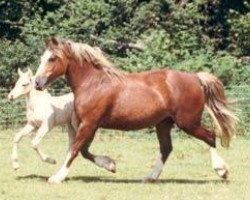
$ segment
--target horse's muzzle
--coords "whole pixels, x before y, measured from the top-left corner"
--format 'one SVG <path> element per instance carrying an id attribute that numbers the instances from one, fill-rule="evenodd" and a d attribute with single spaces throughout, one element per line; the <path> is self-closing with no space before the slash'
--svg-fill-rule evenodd
<path id="1" fill-rule="evenodd" d="M 35 86 L 34 84 L 35 88 L 35 89 L 39 90 L 43 90 L 45 87 L 47 82 L 47 78 L 45 77 L 37 77 L 35 80 L 35 84 L 34 82 Z"/>

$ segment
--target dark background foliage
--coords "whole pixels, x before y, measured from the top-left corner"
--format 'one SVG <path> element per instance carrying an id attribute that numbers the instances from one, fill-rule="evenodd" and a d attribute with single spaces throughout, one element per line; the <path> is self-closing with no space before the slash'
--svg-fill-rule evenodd
<path id="1" fill-rule="evenodd" d="M 250 2 L 242 0 L 124 0 L 100 0 L 96 1 L 86 0 L 1 0 L 0 5 L 0 82 L 0 86 L 10 88 L 15 80 L 17 68 L 23 68 L 30 67 L 35 72 L 39 62 L 39 58 L 44 50 L 43 39 L 50 36 L 56 36 L 62 38 L 66 38 L 99 46 L 111 57 L 112 61 L 124 70 L 132 72 L 155 68 L 172 68 L 190 71 L 209 71 L 219 76 L 226 85 L 249 84 L 250 36 Z M 136 44 L 143 44 L 145 48 L 142 52 L 129 47 L 129 43 Z M 53 87 L 62 87 L 62 82 L 58 81 Z"/>
<path id="2" fill-rule="evenodd" d="M 0 82 L 1 106 L 0 121 L 8 124 L 16 118 L 18 122 L 26 119 L 20 112 L 25 109 L 18 104 L 12 105 L 6 102 L 6 94 L 16 81 L 18 67 L 24 69 L 29 67 L 35 72 L 40 61 L 40 57 L 44 50 L 43 41 L 46 37 L 54 36 L 99 46 L 117 66 L 129 72 L 135 72 L 159 68 L 166 68 L 190 71 L 204 71 L 211 72 L 218 76 L 226 86 L 231 97 L 239 99 L 239 106 L 244 112 L 240 114 L 244 126 L 240 126 L 242 134 L 249 135 L 247 127 L 250 115 L 249 111 L 250 43 L 250 0 L 244 0 L 112 0 L 0 0 Z M 60 91 L 65 88 L 64 79 L 60 79 L 51 86 Z"/>

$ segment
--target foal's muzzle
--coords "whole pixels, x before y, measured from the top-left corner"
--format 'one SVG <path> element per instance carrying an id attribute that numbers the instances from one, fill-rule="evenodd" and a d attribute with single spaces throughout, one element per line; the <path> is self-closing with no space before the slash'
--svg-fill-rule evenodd
<path id="1" fill-rule="evenodd" d="M 36 85 L 34 85 L 37 90 L 43 90 L 45 87 L 47 83 L 47 80 L 49 80 L 45 77 L 38 77 L 35 79 L 35 83 L 34 84 Z"/>
<path id="2" fill-rule="evenodd" d="M 14 101 L 14 96 L 11 94 L 8 95 L 8 100 L 10 101 Z"/>

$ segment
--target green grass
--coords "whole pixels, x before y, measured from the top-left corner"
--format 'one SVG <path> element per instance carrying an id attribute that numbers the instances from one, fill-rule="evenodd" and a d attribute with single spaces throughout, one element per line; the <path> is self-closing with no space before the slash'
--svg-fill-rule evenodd
<path id="1" fill-rule="evenodd" d="M 173 142 L 174 150 L 166 164 L 159 183 L 153 184 L 142 184 L 139 179 L 150 172 L 154 160 L 158 154 L 158 144 L 154 136 L 147 136 L 136 132 L 132 138 L 133 133 L 103 134 L 98 133 L 92 146 L 91 151 L 97 154 L 105 154 L 115 159 L 117 164 L 117 173 L 113 174 L 95 166 L 91 163 L 85 160 L 80 155 L 74 162 L 67 181 L 60 185 L 50 185 L 46 182 L 48 177 L 54 173 L 59 167 L 63 160 L 67 149 L 67 136 L 56 129 L 43 140 L 41 145 L 42 149 L 53 157 L 59 162 L 55 165 L 51 165 L 42 162 L 32 149 L 30 143 L 31 139 L 29 136 L 21 142 L 19 154 L 20 156 L 20 168 L 18 172 L 13 171 L 10 160 L 12 141 L 15 132 L 10 130 L 0 132 L 0 199 L 3 200 L 48 200 L 62 199 L 73 200 L 146 200 L 158 199 L 159 200 L 178 200 L 182 199 L 193 200 L 240 200 L 249 199 L 250 193 L 250 140 L 246 140 L 242 138 L 238 138 L 234 140 L 231 148 L 227 150 L 219 148 L 220 155 L 230 164 L 230 172 L 229 181 L 223 181 L 216 175 L 211 167 L 210 161 L 210 157 L 207 146 L 198 140 L 191 138 L 184 138 L 174 137 Z"/>

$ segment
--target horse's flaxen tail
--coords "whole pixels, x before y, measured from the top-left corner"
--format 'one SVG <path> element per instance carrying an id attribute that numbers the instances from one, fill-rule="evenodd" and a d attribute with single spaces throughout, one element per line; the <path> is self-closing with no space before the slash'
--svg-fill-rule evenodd
<path id="1" fill-rule="evenodd" d="M 196 73 L 204 89 L 206 107 L 214 123 L 216 128 L 215 133 L 221 140 L 221 145 L 224 147 L 229 147 L 230 141 L 233 135 L 234 135 L 235 127 L 236 123 L 238 120 L 237 116 L 235 115 L 226 98 L 224 92 L 223 84 L 222 83 L 218 78 L 211 74 L 203 72 Z"/>

